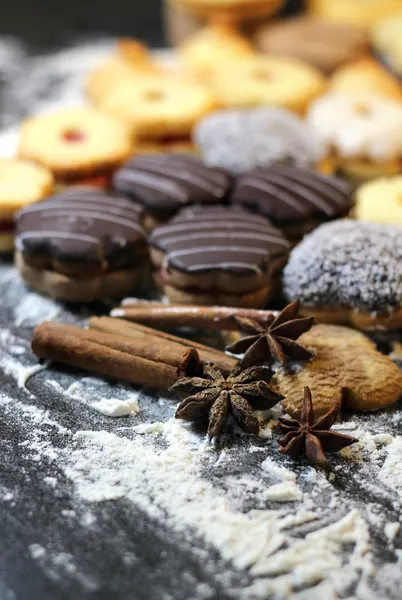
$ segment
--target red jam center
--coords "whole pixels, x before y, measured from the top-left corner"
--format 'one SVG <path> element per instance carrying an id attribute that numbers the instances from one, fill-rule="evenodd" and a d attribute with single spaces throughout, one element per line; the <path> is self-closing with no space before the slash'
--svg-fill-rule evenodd
<path id="1" fill-rule="evenodd" d="M 63 134 L 63 139 L 68 142 L 77 143 L 82 142 L 86 139 L 86 135 L 81 131 L 77 129 L 72 129 L 65 131 Z"/>

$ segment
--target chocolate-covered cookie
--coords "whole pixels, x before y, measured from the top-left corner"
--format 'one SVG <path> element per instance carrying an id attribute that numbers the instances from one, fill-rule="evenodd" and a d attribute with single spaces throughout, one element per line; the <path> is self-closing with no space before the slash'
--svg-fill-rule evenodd
<path id="1" fill-rule="evenodd" d="M 231 199 L 232 204 L 239 204 L 244 207 L 265 216 L 281 229 L 290 240 L 296 241 L 302 238 L 305 233 L 310 231 L 323 222 L 344 216 L 350 211 L 352 204 L 352 190 L 349 184 L 337 178 L 326 176 L 310 170 L 301 169 L 285 165 L 278 165 L 267 168 L 258 168 L 237 178 Z"/>
<path id="2" fill-rule="evenodd" d="M 210 207 L 189 207 L 183 210 L 166 225 L 155 229 L 149 239 L 151 250 L 151 257 L 156 270 L 155 279 L 173 302 L 213 305 L 217 304 L 239 306 L 262 307 L 272 291 L 276 276 L 286 261 L 289 250 L 289 244 L 280 231 L 271 224 L 265 217 L 251 214 L 238 207 L 226 207 L 212 206 Z"/>
<path id="3" fill-rule="evenodd" d="M 84 187 L 71 189 L 23 210 L 16 217 L 16 262 L 22 276 L 32 287 L 57 299 L 68 301 L 91 301 L 107 297 L 118 297 L 128 293 L 138 277 L 139 270 L 146 256 L 146 241 L 143 226 L 143 212 L 140 206 L 126 199 L 105 193 L 93 188 Z"/>
<path id="4" fill-rule="evenodd" d="M 151 228 L 156 225 L 169 219 L 183 207 L 190 204 L 211 204 L 222 203 L 226 198 L 229 192 L 231 184 L 231 177 L 224 169 L 210 167 L 203 164 L 201 160 L 193 156 L 173 153 L 167 154 L 146 154 L 136 157 L 115 173 L 113 180 L 113 189 L 120 194 L 124 194 L 142 205 L 148 216 L 147 223 Z"/>

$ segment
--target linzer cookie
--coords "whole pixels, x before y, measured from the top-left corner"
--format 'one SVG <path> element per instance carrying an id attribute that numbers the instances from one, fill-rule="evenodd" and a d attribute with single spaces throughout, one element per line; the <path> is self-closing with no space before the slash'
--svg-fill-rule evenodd
<path id="1" fill-rule="evenodd" d="M 237 178 L 231 201 L 253 211 L 265 216 L 281 229 L 290 240 L 296 241 L 302 238 L 304 234 L 312 230 L 323 222 L 344 216 L 348 213 L 352 205 L 352 194 L 351 186 L 338 178 L 330 177 L 305 169 L 300 169 L 285 165 L 278 165 L 270 168 L 258 168 Z"/>
<path id="2" fill-rule="evenodd" d="M 193 156 L 167 153 L 168 154 L 144 155 L 135 158 L 117 171 L 113 179 L 113 188 L 117 193 L 127 196 L 142 205 L 147 215 L 146 224 L 148 228 L 152 228 L 156 225 L 169 219 L 187 204 L 210 204 L 221 203 L 228 195 L 231 184 L 231 176 L 222 169 L 205 166 L 200 160 Z"/>
<path id="3" fill-rule="evenodd" d="M 130 291 L 138 279 L 146 254 L 146 244 L 142 221 L 142 208 L 131 201 L 107 194 L 94 188 L 83 187 L 70 189 L 43 202 L 24 209 L 18 215 L 16 223 L 16 264 L 23 278 L 34 288 L 58 300 L 76 302 L 88 302 L 110 297 L 122 297 Z"/>
<path id="4" fill-rule="evenodd" d="M 156 271 L 155 278 L 171 301 L 186 304 L 240 306 L 257 308 L 263 306 L 273 291 L 277 276 L 287 259 L 289 248 L 289 244 L 280 231 L 262 216 L 254 215 L 235 207 L 215 207 L 191 207 L 184 209 L 166 225 L 154 230 L 149 239 L 151 250 L 151 257 Z"/>

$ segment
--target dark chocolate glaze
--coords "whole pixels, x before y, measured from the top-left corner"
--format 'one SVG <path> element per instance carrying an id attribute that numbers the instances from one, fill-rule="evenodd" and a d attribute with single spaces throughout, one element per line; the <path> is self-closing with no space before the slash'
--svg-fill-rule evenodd
<path id="1" fill-rule="evenodd" d="M 250 214 L 238 207 L 198 207 L 185 208 L 166 225 L 154 230 L 149 239 L 151 246 L 166 253 L 166 266 L 174 268 L 186 273 L 194 274 L 211 271 L 223 271 L 238 274 L 254 274 L 266 271 L 272 261 L 276 259 L 286 259 L 289 249 L 289 244 L 281 232 L 262 216 Z"/>
<path id="2" fill-rule="evenodd" d="M 231 200 L 232 204 L 239 204 L 246 208 L 253 210 L 279 223 L 284 222 L 300 222 L 316 217 L 326 220 L 339 217 L 348 213 L 352 205 L 352 189 L 350 185 L 337 178 L 323 175 L 316 172 L 285 165 L 278 165 L 273 167 L 263 168 L 258 168 L 237 178 Z"/>
<path id="3" fill-rule="evenodd" d="M 16 249 L 22 253 L 26 262 L 33 265 L 64 271 L 59 262 L 66 264 L 82 264 L 97 270 L 107 270 L 117 268 L 128 268 L 136 266 L 139 256 L 143 256 L 146 246 L 146 241 L 142 223 L 143 214 L 140 206 L 126 199 L 89 187 L 78 187 L 67 190 L 44 201 L 25 208 L 18 213 L 16 220 Z"/>
<path id="4" fill-rule="evenodd" d="M 138 202 L 151 214 L 166 216 L 171 216 L 186 205 L 200 203 L 204 204 L 221 203 L 227 198 L 230 190 L 232 178 L 227 172 L 219 168 L 209 167 L 203 164 L 201 160 L 194 156 L 175 153 L 147 154 L 136 157 L 116 172 L 113 178 L 112 186 L 115 191 L 128 197 Z"/>

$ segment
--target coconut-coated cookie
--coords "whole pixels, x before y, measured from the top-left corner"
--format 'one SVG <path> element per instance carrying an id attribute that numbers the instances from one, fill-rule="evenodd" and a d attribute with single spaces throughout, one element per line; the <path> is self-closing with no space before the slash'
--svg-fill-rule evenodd
<path id="1" fill-rule="evenodd" d="M 96 175 L 110 175 L 112 171 L 129 158 L 134 149 L 133 136 L 127 125 L 117 119 L 90 108 L 75 108 L 61 110 L 57 112 L 35 116 L 28 119 L 22 124 L 19 146 L 19 156 L 39 163 L 51 170 L 57 180 L 65 182 L 82 182 L 88 177 Z"/>
<path id="2" fill-rule="evenodd" d="M 26 206 L 39 201 L 52 193 L 54 185 L 54 180 L 50 171 L 44 167 L 37 165 L 27 161 L 14 159 L 0 159 L 0 252 L 12 252 L 14 247 L 14 216 L 16 212 Z"/>
<path id="3" fill-rule="evenodd" d="M 262 214 L 271 220 L 273 224 L 280 228 L 289 240 L 296 242 L 323 222 L 346 216 L 352 207 L 352 189 L 350 185 L 339 178 L 326 176 L 308 169 L 302 169 L 287 165 L 276 165 L 268 168 L 258 168 L 237 177 L 231 197 L 231 202 L 250 210 L 254 213 Z"/>
<path id="4" fill-rule="evenodd" d="M 325 91 L 325 80 L 319 71 L 306 63 L 293 58 L 256 54 L 233 62 L 223 64 L 221 68 L 217 67 L 210 79 L 210 83 L 222 106 L 229 107 L 246 107 L 262 105 L 270 105 L 282 107 L 303 115 L 310 102 Z"/>
<path id="5" fill-rule="evenodd" d="M 325 146 L 310 128 L 298 117 L 285 109 L 268 108 L 235 109 L 219 111 L 208 116 L 199 122 L 194 131 L 193 138 L 203 157 L 208 164 L 226 169 L 235 174 L 243 173 L 258 167 L 265 167 L 278 163 L 288 162 L 301 167 L 313 166 L 323 170 L 330 169 L 327 159 L 328 154 Z"/>
<path id="6" fill-rule="evenodd" d="M 290 301 L 300 298 L 301 312 L 306 315 L 314 314 L 319 321 L 333 323 L 350 323 L 360 329 L 394 329 L 402 327 L 402 243 L 401 228 L 394 226 L 345 219 L 322 225 L 306 236 L 300 244 L 293 249 L 283 273 L 283 289 L 286 298 Z"/>
<path id="7" fill-rule="evenodd" d="M 264 305 L 272 291 L 277 276 L 288 256 L 289 244 L 279 230 L 272 226 L 268 220 L 261 216 L 251 214 L 236 207 L 207 206 L 185 208 L 167 224 L 154 230 L 149 239 L 152 260 L 156 273 L 156 280 L 164 289 L 165 294 L 174 302 L 213 305 L 219 303 L 225 305 L 259 307 Z"/>
<path id="8" fill-rule="evenodd" d="M 223 202 L 228 196 L 232 181 L 232 177 L 224 170 L 204 165 L 200 159 L 189 155 L 169 153 L 162 153 L 153 155 L 139 155 L 121 168 L 114 175 L 112 184 L 115 192 L 133 199 L 143 207 L 146 214 L 147 228 L 150 229 L 174 216 L 180 209 L 189 204 L 218 204 Z"/>
<path id="9" fill-rule="evenodd" d="M 355 214 L 356 218 L 364 220 L 402 226 L 402 175 L 398 175 L 393 177 L 376 179 L 359 187 L 356 192 L 356 199 Z"/>
<path id="10" fill-rule="evenodd" d="M 16 217 L 16 262 L 22 276 L 32 287 L 59 300 L 75 302 L 87 302 L 110 297 L 120 297 L 130 292 L 146 259 L 146 244 L 145 233 L 142 225 L 143 215 L 141 207 L 133 202 L 89 187 L 74 187 L 42 202 L 24 209 Z"/>
<path id="11" fill-rule="evenodd" d="M 325 414 L 332 406 L 334 399 L 339 399 L 349 410 L 372 411 L 383 409 L 395 403 L 402 396 L 402 373 L 392 360 L 378 351 L 374 343 L 362 333 L 346 327 L 320 324 L 301 336 L 297 341 L 314 354 L 311 360 L 303 364 L 303 369 L 281 368 L 276 372 L 273 383 L 277 391 L 286 398 L 282 401 L 283 409 L 294 417 L 300 417 L 302 402 L 299 391 L 307 385 L 311 390 L 314 400 L 314 411 L 317 416 Z"/>

